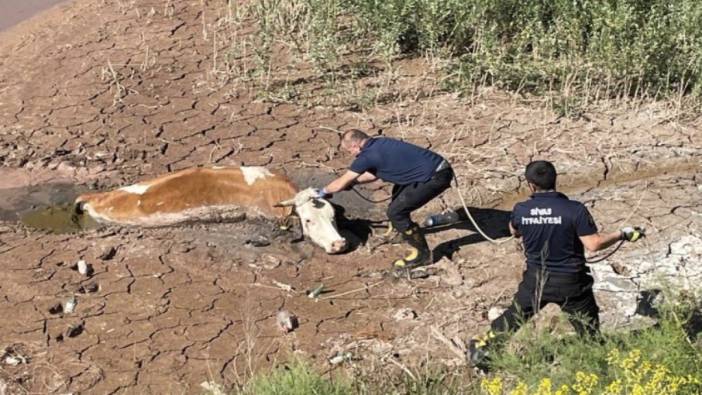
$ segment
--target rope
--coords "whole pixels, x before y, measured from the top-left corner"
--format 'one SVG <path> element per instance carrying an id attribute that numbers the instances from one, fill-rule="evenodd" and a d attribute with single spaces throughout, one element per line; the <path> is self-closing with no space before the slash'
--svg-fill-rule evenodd
<path id="1" fill-rule="evenodd" d="M 390 196 L 386 198 L 379 200 L 373 200 L 368 198 L 361 193 L 354 188 L 356 187 L 352 187 L 351 190 L 364 200 L 368 202 L 376 204 L 378 203 L 382 203 L 393 198 L 393 195 Z"/>
<path id="2" fill-rule="evenodd" d="M 501 244 L 509 241 L 514 238 L 514 236 L 501 240 L 496 240 L 491 238 L 480 228 L 467 207 L 467 206 L 458 186 L 458 180 L 454 171 L 454 176 L 455 186 L 452 186 L 456 191 L 458 195 L 461 202 L 463 208 L 467 216 L 477 231 L 487 240 L 492 243 L 497 244 Z M 356 193 L 359 197 L 368 202 L 376 204 L 384 202 L 393 198 L 395 195 L 379 200 L 373 200 L 368 198 L 354 188 L 352 186 L 351 190 Z"/>
<path id="3" fill-rule="evenodd" d="M 460 191 L 459 186 L 458 180 L 454 171 L 454 176 L 455 186 L 453 186 L 457 193 L 461 202 L 463 208 L 467 216 L 475 228 L 485 239 L 494 244 L 501 244 L 512 240 L 515 236 L 511 236 L 505 239 L 500 240 L 496 240 L 491 238 L 484 233 L 475 220 L 472 215 L 471 215 L 463 196 Z"/>
<path id="4" fill-rule="evenodd" d="M 513 239 L 514 235 L 501 240 L 497 240 L 490 237 L 481 229 L 470 212 L 463 196 L 460 190 L 457 177 L 454 172 L 454 178 L 455 184 L 451 187 L 455 189 L 460 200 L 465 213 L 472 224 L 479 234 L 491 243 L 499 245 L 507 242 Z M 589 260 L 586 260 L 587 263 L 595 263 L 600 262 L 610 257 L 620 249 L 624 242 L 623 239 L 612 251 L 602 257 Z M 354 188 L 351 188 L 358 196 L 367 201 L 373 203 L 382 203 L 392 198 L 392 196 L 376 201 L 366 197 Z M 641 201 L 640 198 L 637 206 L 637 208 Z"/>
<path id="5" fill-rule="evenodd" d="M 595 257 L 594 259 L 586 259 L 586 263 L 597 263 L 602 261 L 610 257 L 619 250 L 619 248 L 623 245 L 624 241 L 625 240 L 621 240 L 613 250 L 607 254 L 599 258 Z"/>

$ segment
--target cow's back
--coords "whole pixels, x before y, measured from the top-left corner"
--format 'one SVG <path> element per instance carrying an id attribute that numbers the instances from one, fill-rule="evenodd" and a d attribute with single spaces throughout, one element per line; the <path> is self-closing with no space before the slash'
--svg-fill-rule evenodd
<path id="1" fill-rule="evenodd" d="M 214 167 L 188 169 L 108 192 L 82 195 L 76 200 L 89 215 L 99 221 L 129 224 L 152 225 L 167 225 L 185 221 L 223 219 L 245 215 L 258 215 L 268 217 L 278 217 L 290 214 L 289 208 L 278 208 L 273 206 L 277 203 L 294 196 L 298 189 L 286 177 L 273 173 L 262 167 Z"/>

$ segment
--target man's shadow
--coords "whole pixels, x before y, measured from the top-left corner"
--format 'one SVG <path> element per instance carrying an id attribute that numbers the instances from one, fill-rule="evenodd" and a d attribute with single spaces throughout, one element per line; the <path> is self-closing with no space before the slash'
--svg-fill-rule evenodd
<path id="1" fill-rule="evenodd" d="M 657 297 L 661 294 L 662 290 L 658 289 L 648 289 L 642 291 L 637 299 L 637 307 L 635 313 L 641 315 L 653 318 L 657 320 L 664 314 L 658 308 Z M 689 339 L 693 341 L 697 338 L 698 334 L 702 333 L 702 303 L 691 298 L 687 301 L 690 305 L 691 309 L 688 314 L 682 328 L 685 332 Z M 656 323 L 653 327 L 660 327 L 660 323 Z"/>
<path id="2" fill-rule="evenodd" d="M 467 230 L 475 233 L 456 239 L 445 241 L 437 245 L 433 250 L 434 262 L 438 262 L 441 258 L 446 257 L 453 260 L 453 254 L 458 251 L 463 246 L 487 241 L 475 227 L 466 214 L 464 208 L 461 206 L 449 212 L 456 218 L 455 222 L 444 225 L 435 226 L 424 228 L 426 234 L 438 233 L 450 229 L 458 229 Z M 485 234 L 492 239 L 496 239 L 511 236 L 508 226 L 511 212 L 500 209 L 469 207 L 468 210 L 478 226 Z"/>
<path id="3" fill-rule="evenodd" d="M 452 259 L 454 253 L 463 246 L 486 241 L 484 237 L 478 232 L 464 211 L 463 206 L 453 210 L 454 216 L 454 223 L 424 228 L 426 234 L 441 232 L 450 229 L 461 229 L 471 231 L 476 233 L 461 238 L 442 242 L 433 249 L 434 263 L 445 257 Z M 386 221 L 355 218 L 347 218 L 345 207 L 332 203 L 335 210 L 335 219 L 339 230 L 349 243 L 346 252 L 350 252 L 367 243 L 373 234 L 373 228 L 386 228 Z M 496 239 L 510 236 L 508 225 L 510 215 L 509 211 L 487 208 L 475 208 L 469 208 L 472 216 L 479 227 L 489 238 Z"/>

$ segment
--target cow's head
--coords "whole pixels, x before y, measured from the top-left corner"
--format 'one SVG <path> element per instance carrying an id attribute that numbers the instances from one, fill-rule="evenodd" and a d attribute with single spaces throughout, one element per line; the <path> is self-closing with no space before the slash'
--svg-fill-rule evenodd
<path id="1" fill-rule="evenodd" d="M 306 235 L 316 244 L 323 248 L 327 253 L 331 254 L 343 252 L 346 248 L 347 244 L 345 239 L 338 232 L 335 222 L 335 216 L 334 209 L 330 203 L 323 199 L 319 199 L 315 197 L 315 192 L 311 187 L 302 191 L 298 192 L 294 198 L 279 203 L 275 206 L 294 206 L 297 213 L 301 220 L 303 232 Z"/>

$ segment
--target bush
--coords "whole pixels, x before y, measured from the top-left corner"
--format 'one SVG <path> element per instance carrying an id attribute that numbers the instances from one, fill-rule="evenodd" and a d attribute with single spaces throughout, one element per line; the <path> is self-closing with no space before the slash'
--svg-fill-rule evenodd
<path id="1" fill-rule="evenodd" d="M 555 90 L 598 98 L 625 97 L 702 96 L 702 2 L 693 0 L 402 0 L 256 0 L 254 4 L 263 34 L 267 36 L 259 47 L 270 50 L 271 35 L 292 43 L 323 76 L 344 63 L 344 56 L 359 55 L 367 59 L 392 60 L 395 56 L 432 51 L 446 55 L 451 61 L 447 70 L 449 86 L 460 90 L 487 83 L 522 92 L 546 93 Z"/>
<path id="2" fill-rule="evenodd" d="M 514 341 L 518 343 L 519 353 L 502 352 L 495 357 L 492 366 L 495 372 L 481 383 L 483 392 L 491 395 L 500 394 L 639 394 L 643 395 L 676 394 L 702 394 L 702 349 L 692 341 L 701 328 L 692 328 L 688 325 L 699 313 L 698 303 L 681 302 L 663 306 L 657 326 L 637 331 L 606 334 L 602 339 L 581 339 L 574 337 L 559 339 L 549 334 L 536 334 L 528 330 L 523 331 Z"/>

